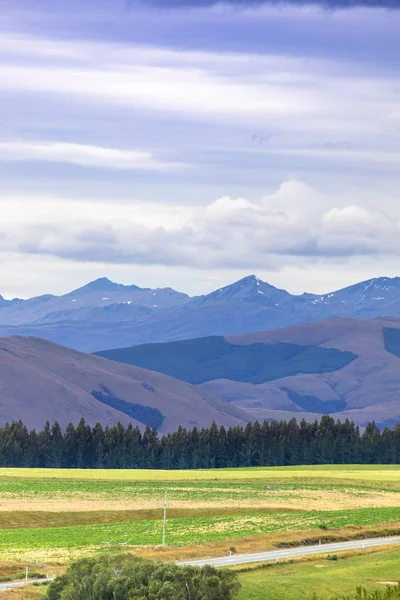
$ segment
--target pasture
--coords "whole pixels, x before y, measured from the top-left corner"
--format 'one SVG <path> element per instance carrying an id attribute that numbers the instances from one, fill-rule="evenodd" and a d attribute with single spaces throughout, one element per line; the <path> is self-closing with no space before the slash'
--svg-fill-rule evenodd
<path id="1" fill-rule="evenodd" d="M 400 466 L 348 466 L 329 465 L 311 467 L 228 469 L 196 471 L 157 471 L 0 469 L 0 561 L 37 561 L 53 565 L 64 564 L 80 556 L 119 549 L 158 559 L 168 560 L 223 555 L 233 546 L 241 553 L 321 539 L 325 541 L 400 533 Z M 245 597 L 258 600 L 257 588 L 262 589 L 262 581 L 268 571 L 258 570 L 240 574 L 246 588 L 254 590 Z M 167 549 L 161 550 L 163 493 L 167 488 L 169 495 L 167 534 Z M 328 573 L 340 567 L 323 562 L 316 572 Z M 296 565 L 286 565 L 294 573 L 304 572 Z"/>
<path id="2" fill-rule="evenodd" d="M 240 572 L 239 576 L 242 587 L 238 600 L 265 600 L 268 588 L 268 600 L 300 600 L 298 599 L 312 600 L 315 593 L 320 598 L 328 599 L 334 597 L 348 596 L 355 597 L 356 586 L 360 585 L 371 590 L 380 590 L 386 585 L 392 585 L 400 580 L 399 569 L 400 549 L 378 550 L 372 554 L 340 555 L 337 561 L 327 560 L 326 556 L 301 561 L 291 564 L 270 565 L 268 568 L 254 569 Z"/>

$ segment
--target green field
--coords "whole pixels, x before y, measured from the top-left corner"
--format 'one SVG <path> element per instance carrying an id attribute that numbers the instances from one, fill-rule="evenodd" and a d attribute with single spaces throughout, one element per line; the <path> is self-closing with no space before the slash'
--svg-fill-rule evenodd
<path id="1" fill-rule="evenodd" d="M 15 563 L 19 561 L 38 561 L 54 567 L 88 554 L 120 550 L 158 559 L 173 560 L 226 555 L 232 545 L 240 552 L 258 551 L 307 542 L 396 534 L 400 533 L 400 466 L 380 466 L 322 465 L 306 467 L 231 469 L 187 471 L 11 469 L 0 469 L 0 563 Z M 371 586 L 382 586 L 381 581 L 394 581 L 400 578 L 397 569 L 400 549 L 331 561 L 321 558 L 248 571 L 239 574 L 243 586 L 239 600 L 262 600 L 268 588 L 268 599 L 287 600 L 312 599 L 314 592 L 324 599 L 336 594 L 351 594 L 358 584 L 366 581 Z M 162 526 L 162 500 L 166 488 L 168 493 L 167 549 L 161 550 Z"/>
<path id="2" fill-rule="evenodd" d="M 161 540 L 161 506 L 164 490 L 168 489 L 170 506 L 166 540 L 170 548 L 194 547 L 194 555 L 222 554 L 231 545 L 237 546 L 239 551 L 247 551 L 263 542 L 273 548 L 283 536 L 319 536 L 339 535 L 342 528 L 355 528 L 351 536 L 357 535 L 358 528 L 385 524 L 388 530 L 397 532 L 400 527 L 400 466 L 326 466 L 312 467 L 264 468 L 192 471 L 104 470 L 0 469 L 0 560 L 14 560 L 18 558 L 49 560 L 61 560 L 118 546 L 134 551 L 158 548 Z"/>
<path id="3" fill-rule="evenodd" d="M 169 520 L 167 529 L 169 546 L 180 546 L 235 539 L 251 536 L 301 531 L 321 530 L 321 525 L 326 529 L 338 529 L 350 526 L 368 526 L 384 523 L 400 522 L 400 508 L 362 509 L 351 511 L 343 511 L 259 514 L 255 513 L 247 515 L 227 516 L 197 517 Z M 15 559 L 22 555 L 28 556 L 41 555 L 45 548 L 45 555 L 64 556 L 64 550 L 72 551 L 106 547 L 110 543 L 114 545 L 128 543 L 131 547 L 160 545 L 162 528 L 161 519 L 94 525 L 36 528 L 9 528 L 0 530 L 0 558 Z"/>
<path id="4" fill-rule="evenodd" d="M 266 596 L 270 600 L 297 600 L 301 599 L 311 600 L 315 594 L 323 598 L 330 598 L 334 596 L 350 595 L 354 596 L 356 587 L 362 585 L 368 589 L 382 589 L 388 582 L 392 583 L 400 580 L 400 549 L 385 551 L 380 551 L 373 554 L 354 556 L 343 556 L 337 561 L 331 561 L 324 558 L 292 564 L 274 565 L 266 569 L 258 569 L 240 573 L 239 578 L 242 585 L 242 589 L 239 595 L 239 600 L 265 600 Z"/>

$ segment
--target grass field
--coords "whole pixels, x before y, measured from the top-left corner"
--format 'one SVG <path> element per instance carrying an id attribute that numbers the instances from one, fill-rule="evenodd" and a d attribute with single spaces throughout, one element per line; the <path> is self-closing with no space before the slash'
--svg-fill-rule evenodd
<path id="1" fill-rule="evenodd" d="M 388 584 L 392 584 L 400 580 L 400 549 L 385 551 L 379 551 L 369 555 L 349 556 L 344 555 L 337 561 L 331 561 L 324 558 L 303 561 L 293 564 L 274 565 L 266 569 L 257 569 L 239 573 L 239 577 L 242 587 L 238 600 L 265 600 L 268 588 L 268 600 L 298 600 L 302 598 L 306 600 L 312 600 L 314 593 L 323 598 L 330 598 L 334 596 L 355 595 L 355 589 L 359 584 L 368 589 L 379 589 Z"/>
<path id="2" fill-rule="evenodd" d="M 320 530 L 321 526 L 329 529 L 340 529 L 350 525 L 357 526 L 368 526 L 380 523 L 389 523 L 400 522 L 400 507 L 387 509 L 360 509 L 352 511 L 343 511 L 288 513 L 251 513 L 247 515 L 228 515 L 170 519 L 167 524 L 168 542 L 171 546 L 184 546 L 190 544 L 202 544 L 215 541 L 230 540 L 273 533 Z M 127 544 L 133 547 L 144 546 L 155 546 L 160 544 L 162 527 L 161 519 L 93 525 L 37 528 L 9 528 L 0 530 L 0 558 L 13 559 L 21 555 L 31 558 L 47 559 L 51 557 L 59 559 L 65 557 L 67 552 L 94 550 L 108 545 Z"/>
<path id="3" fill-rule="evenodd" d="M 299 466 L 287 467 L 264 467 L 244 468 L 165 471 L 140 469 L 142 470 L 111 470 L 107 469 L 99 470 L 87 469 L 14 469 L 0 468 L 0 478 L 47 479 L 97 480 L 148 481 L 176 481 L 201 480 L 266 479 L 283 478 L 287 479 L 300 478 L 309 478 L 314 479 L 320 477 L 359 480 L 383 481 L 400 480 L 400 465 L 314 465 L 310 467 Z"/>
<path id="4" fill-rule="evenodd" d="M 172 560 L 187 557 L 224 555 L 233 544 L 239 552 L 272 548 L 284 543 L 299 543 L 303 540 L 329 539 L 343 539 L 400 532 L 400 466 L 348 466 L 329 465 L 312 467 L 265 468 L 192 471 L 157 471 L 0 469 L 0 561 L 37 560 L 50 564 L 65 563 L 80 556 L 119 548 L 153 558 Z M 241 597 L 250 600 L 261 598 L 266 576 L 276 578 L 276 598 L 281 597 L 278 582 L 285 581 L 285 568 L 292 569 L 290 579 L 309 572 L 309 581 L 315 579 L 318 588 L 318 574 L 328 574 L 351 563 L 340 561 L 334 564 L 324 560 L 319 567 L 311 564 L 279 566 L 276 570 L 260 570 L 241 573 L 247 595 Z M 167 532 L 168 549 L 160 550 L 162 520 L 162 502 L 164 489 L 168 489 L 170 505 Z"/>

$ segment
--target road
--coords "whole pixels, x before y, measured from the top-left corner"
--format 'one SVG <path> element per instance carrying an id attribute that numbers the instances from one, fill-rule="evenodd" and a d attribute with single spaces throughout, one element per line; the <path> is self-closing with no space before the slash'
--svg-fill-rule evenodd
<path id="1" fill-rule="evenodd" d="M 394 537 L 378 538 L 362 540 L 358 540 L 292 548 L 281 550 L 276 550 L 252 554 L 241 554 L 224 557 L 182 562 L 176 563 L 179 565 L 188 565 L 199 566 L 210 565 L 216 567 L 225 567 L 249 563 L 269 561 L 276 561 L 310 555 L 330 553 L 334 553 L 351 550 L 372 548 L 382 546 L 400 543 L 400 535 Z M 30 584 L 35 583 L 35 580 L 27 580 L 29 581 L 11 582 L 0 584 L 0 592 Z M 52 581 L 52 577 L 47 579 L 36 580 L 39 584 L 48 581 Z"/>
<path id="2" fill-rule="evenodd" d="M 51 578 L 47 578 L 45 579 L 34 580 L 32 579 L 30 580 L 26 580 L 15 582 L 0 583 L 0 592 L 15 588 L 22 587 L 26 585 L 30 585 L 34 583 L 42 583 L 54 580 Z"/>
<path id="3" fill-rule="evenodd" d="M 325 544 L 310 546 L 305 546 L 281 550 L 277 550 L 251 554 L 242 554 L 223 557 L 176 563 L 180 565 L 188 565 L 199 566 L 210 565 L 216 567 L 224 567 L 249 563 L 269 561 L 276 561 L 309 555 L 324 553 L 334 553 L 349 550 L 378 547 L 381 546 L 400 543 L 400 536 L 386 538 L 378 538 Z"/>

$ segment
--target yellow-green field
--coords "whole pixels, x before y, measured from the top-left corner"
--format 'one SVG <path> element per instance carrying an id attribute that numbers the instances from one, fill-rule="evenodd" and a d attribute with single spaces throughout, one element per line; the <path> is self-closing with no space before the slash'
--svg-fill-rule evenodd
<path id="1" fill-rule="evenodd" d="M 312 467 L 265 468 L 192 471 L 104 470 L 0 469 L 0 561 L 41 561 L 47 564 L 65 564 L 79 556 L 119 549 L 158 559 L 173 560 L 181 558 L 213 556 L 227 554 L 230 547 L 235 546 L 238 552 L 248 552 L 321 539 L 325 541 L 400 533 L 400 466 L 346 466 L 329 465 Z M 249 600 L 259 600 L 257 588 L 262 589 L 264 578 L 272 576 L 271 569 L 240 574 Z M 162 516 L 162 501 L 165 488 L 169 493 L 169 516 L 167 528 L 167 550 L 161 550 Z M 329 573 L 345 566 L 344 560 L 331 565 L 323 561 L 314 573 Z M 288 572 L 299 575 L 315 568 L 310 565 L 287 565 Z M 280 581 L 286 571 L 275 570 L 276 576 Z"/>
<path id="2" fill-rule="evenodd" d="M 400 465 L 317 465 L 309 467 L 300 466 L 286 467 L 265 467 L 201 470 L 163 470 L 115 470 L 105 469 L 101 470 L 91 469 L 14 469 L 0 468 L 0 478 L 58 479 L 89 480 L 164 481 L 172 482 L 177 481 L 203 480 L 272 479 L 324 478 L 335 479 L 364 480 L 382 482 L 391 481 L 400 482 Z"/>

